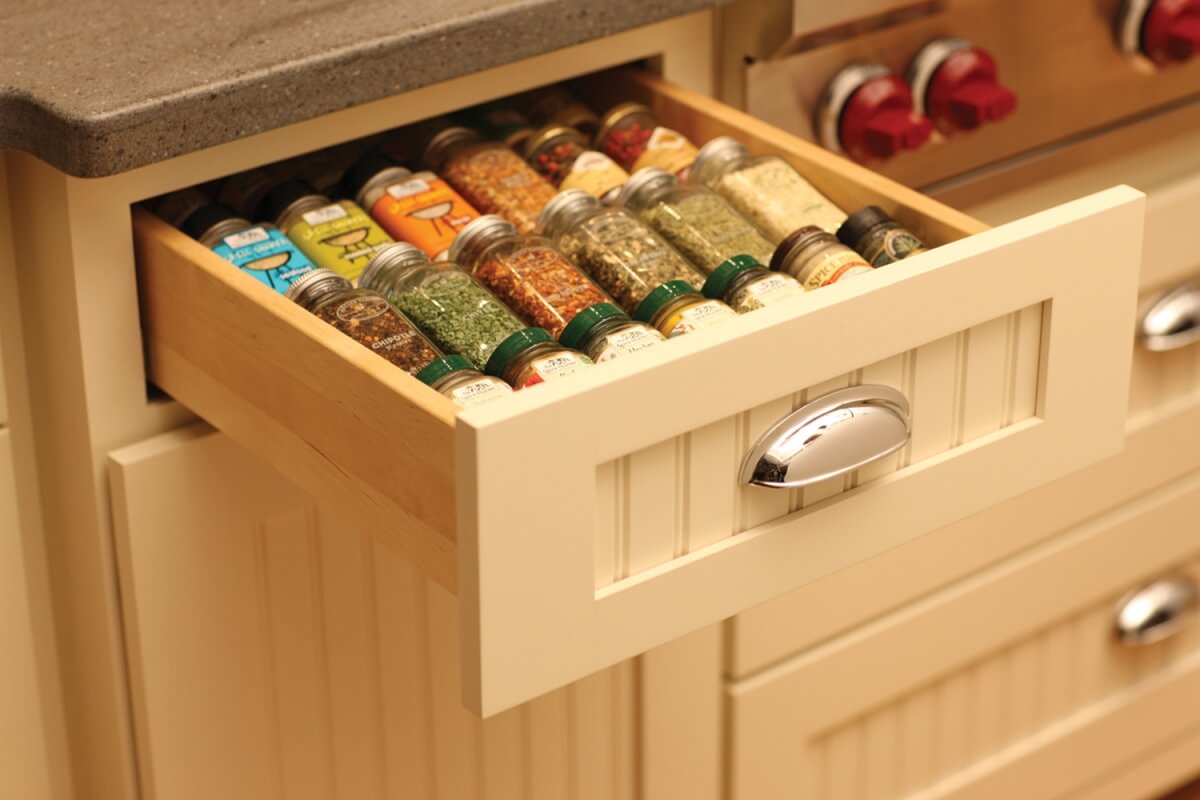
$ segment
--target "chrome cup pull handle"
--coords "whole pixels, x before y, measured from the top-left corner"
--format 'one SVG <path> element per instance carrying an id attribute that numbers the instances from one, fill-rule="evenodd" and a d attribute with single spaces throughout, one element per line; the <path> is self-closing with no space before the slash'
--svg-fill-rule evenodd
<path id="1" fill-rule="evenodd" d="M 1200 341 L 1200 282 L 1192 281 L 1182 285 L 1155 300 L 1143 314 L 1138 325 L 1138 340 L 1143 348 L 1156 352 L 1172 350 Z"/>
<path id="2" fill-rule="evenodd" d="M 1131 592 L 1124 597 L 1118 605 L 1114 628 L 1115 636 L 1120 643 L 1130 647 L 1145 645 L 1160 641 L 1178 632 L 1192 621 L 1197 607 L 1199 592 L 1195 581 L 1188 577 L 1173 577 L 1159 580 Z"/>
<path id="3" fill-rule="evenodd" d="M 791 488 L 805 486 L 847 473 L 897 451 L 909 441 L 911 430 L 908 401 L 900 391 L 884 385 L 863 385 L 834 391 L 813 400 L 782 418 L 763 433 L 744 460 L 740 475 L 740 483 L 771 488 Z"/>

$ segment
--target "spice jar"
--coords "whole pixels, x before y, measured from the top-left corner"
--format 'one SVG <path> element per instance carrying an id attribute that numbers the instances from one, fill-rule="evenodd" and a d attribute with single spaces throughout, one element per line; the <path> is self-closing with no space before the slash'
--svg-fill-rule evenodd
<path id="1" fill-rule="evenodd" d="M 591 142 L 600 124 L 599 118 L 588 107 L 577 100 L 565 89 L 559 86 L 550 86 L 531 91 L 513 99 L 536 125 L 556 124 L 573 128 L 579 131 Z"/>
<path id="2" fill-rule="evenodd" d="M 305 276 L 289 287 L 286 296 L 318 317 L 412 375 L 443 354 L 421 334 L 413 323 L 392 307 L 385 297 L 369 289 L 354 288 L 349 281 L 331 270 L 317 269 Z"/>
<path id="3" fill-rule="evenodd" d="M 425 167 L 439 174 L 457 190 L 469 204 L 483 214 L 498 214 L 513 223 L 521 233 L 534 231 L 538 214 L 555 193 L 554 188 L 525 162 L 519 155 L 503 143 L 485 140 L 477 131 L 461 127 L 450 127 L 441 131 L 433 137 L 425 148 L 422 161 Z"/>
<path id="4" fill-rule="evenodd" d="M 718 137 L 707 143 L 698 153 L 689 174 L 689 182 L 706 185 L 722 196 L 736 209 L 759 227 L 773 243 L 777 243 L 794 230 L 805 225 L 814 225 L 834 234 L 847 215 L 782 158 L 772 155 L 754 157 L 743 144 L 730 137 Z"/>
<path id="5" fill-rule="evenodd" d="M 560 192 L 544 209 L 539 219 L 543 235 L 557 243 L 562 252 L 598 283 L 628 312 L 632 313 L 652 290 L 671 280 L 682 280 L 697 288 L 704 283 L 704 276 L 662 238 L 630 211 L 620 207 L 603 207 L 596 198 L 578 190 Z"/>
<path id="6" fill-rule="evenodd" d="M 280 182 L 277 178 L 273 178 L 265 167 L 257 167 L 228 177 L 221 181 L 216 201 L 230 208 L 242 217 L 254 217 L 260 203 L 267 192 Z"/>
<path id="7" fill-rule="evenodd" d="M 525 326 L 508 308 L 472 277 L 449 261 L 432 263 L 424 253 L 411 244 L 398 243 L 382 248 L 366 267 L 359 279 L 360 286 L 380 292 L 412 320 L 444 351 L 465 357 L 479 369 L 483 369 L 499 344 Z"/>
<path id="8" fill-rule="evenodd" d="M 630 176 L 608 156 L 587 148 L 586 139 L 579 131 L 563 126 L 551 126 L 542 129 L 529 138 L 525 147 L 525 158 L 536 171 L 552 184 L 562 190 L 580 189 L 607 202 L 615 202 L 621 188 Z"/>
<path id="9" fill-rule="evenodd" d="M 528 324 L 543 328 L 557 337 L 578 312 L 597 303 L 609 302 L 609 298 L 547 239 L 537 236 L 520 234 L 512 224 L 493 214 L 479 218 L 464 228 L 452 245 L 450 259 L 469 271 Z"/>
<path id="10" fill-rule="evenodd" d="M 591 307 L 581 312 L 568 324 L 560 338 L 560 342 L 567 347 L 583 352 L 596 364 L 652 347 L 664 341 L 665 337 L 656 329 L 642 322 L 633 320 L 614 305 L 603 303 Z"/>
<path id="11" fill-rule="evenodd" d="M 332 201 L 302 181 L 287 181 L 267 192 L 259 208 L 258 218 L 272 220 L 316 266 L 332 270 L 351 280 L 355 280 L 378 246 L 394 241 L 366 212 L 351 200 Z"/>
<path id="12" fill-rule="evenodd" d="M 182 224 L 182 230 L 249 275 L 270 288 L 284 294 L 296 280 L 313 271 L 315 267 L 287 236 L 272 225 L 262 224 L 255 225 L 239 217 L 230 209 L 222 205 L 209 203 L 192 212 Z"/>
<path id="13" fill-rule="evenodd" d="M 461 407 L 470 407 L 491 401 L 512 393 L 512 389 L 508 384 L 493 376 L 483 374 L 476 370 L 468 360 L 458 355 L 448 355 L 436 359 L 416 374 L 417 378 L 450 399 Z"/>
<path id="14" fill-rule="evenodd" d="M 671 281 L 657 288 L 641 303 L 634 316 L 637 320 L 648 323 L 668 338 L 680 335 L 736 318 L 737 314 L 722 301 L 703 297 L 684 281 Z"/>
<path id="15" fill-rule="evenodd" d="M 837 231 L 837 238 L 843 243 L 857 251 L 874 267 L 880 267 L 903 259 L 909 256 L 927 250 L 923 242 L 876 206 L 869 205 L 851 214 Z"/>
<path id="16" fill-rule="evenodd" d="M 626 170 L 632 172 L 649 167 L 657 167 L 685 179 L 698 150 L 683 134 L 660 125 L 648 107 L 637 103 L 625 103 L 612 108 L 602 119 L 596 138 L 597 149 L 609 156 Z"/>
<path id="17" fill-rule="evenodd" d="M 702 271 L 706 274 L 734 255 L 746 254 L 763 263 L 768 263 L 775 248 L 748 220 L 736 211 L 722 198 L 704 186 L 683 186 L 674 176 L 654 167 L 636 172 L 620 193 L 622 203 L 635 212 Z"/>
<path id="18" fill-rule="evenodd" d="M 390 234 L 398 240 L 415 244 L 432 258 L 445 255 L 458 231 L 468 223 L 479 216 L 478 212 L 433 172 L 425 171 L 415 174 L 383 155 L 372 154 L 363 157 L 348 170 L 342 182 L 343 194 L 355 199 Z"/>
<path id="19" fill-rule="evenodd" d="M 746 313 L 803 294 L 804 289 L 796 279 L 787 273 L 774 272 L 748 256 L 735 256 L 718 267 L 710 276 L 704 285 L 701 293 L 706 297 L 722 300 L 739 314 Z"/>
<path id="20" fill-rule="evenodd" d="M 547 331 L 538 328 L 527 328 L 513 334 L 500 345 L 488 363 L 487 372 L 502 379 L 517 390 L 552 380 L 557 380 L 576 373 L 591 366 L 593 362 L 585 355 L 567 348 L 554 341 Z"/>
<path id="21" fill-rule="evenodd" d="M 814 226 L 805 226 L 786 237 L 780 244 L 770 262 L 770 268 L 775 271 L 786 272 L 798 280 L 806 290 L 812 290 L 851 277 L 869 272 L 872 268 L 858 253 L 842 244 L 832 235 Z"/>

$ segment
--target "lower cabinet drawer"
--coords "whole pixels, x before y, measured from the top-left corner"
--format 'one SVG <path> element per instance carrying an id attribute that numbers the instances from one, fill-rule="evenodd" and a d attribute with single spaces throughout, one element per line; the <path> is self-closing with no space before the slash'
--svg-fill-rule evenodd
<path id="1" fill-rule="evenodd" d="M 1190 616 L 1200 575 L 1200 543 L 1194 533 L 1200 507 L 1200 474 L 1194 474 L 1033 550 L 795 658 L 728 686 L 733 798 L 1012 798 L 1057 797 L 1187 734 L 1200 723 L 1200 625 Z M 1139 616 L 1160 640 L 1136 644 L 1119 640 L 1117 629 Z M 1152 585 L 1158 594 L 1135 593 Z"/>
<path id="2" fill-rule="evenodd" d="M 756 152 L 782 155 L 844 209 L 876 203 L 937 247 L 899 264 L 823 289 L 792 305 L 768 308 L 579 376 L 465 411 L 234 269 L 199 244 L 145 213 L 135 213 L 134 226 L 150 376 L 154 382 L 309 492 L 337 508 L 457 596 L 461 602 L 464 699 L 474 710 L 489 715 L 731 615 L 1118 451 L 1123 440 L 1143 197 L 1119 187 L 994 229 L 708 98 L 633 70 L 606 75 L 597 91 L 649 103 L 663 123 L 697 140 L 734 135 Z M 740 484 L 738 473 L 753 443 L 782 417 L 833 389 L 880 384 L 907 397 L 912 441 L 892 457 L 802 489 L 770 489 Z"/>

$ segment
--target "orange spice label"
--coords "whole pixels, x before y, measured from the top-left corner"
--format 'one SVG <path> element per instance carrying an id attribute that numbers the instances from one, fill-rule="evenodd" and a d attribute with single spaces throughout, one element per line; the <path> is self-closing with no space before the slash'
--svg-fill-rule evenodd
<path id="1" fill-rule="evenodd" d="M 480 215 L 447 184 L 433 173 L 427 171 L 414 174 L 402 182 L 389 186 L 384 194 L 375 204 L 371 212 L 380 225 L 398 240 L 414 244 L 432 258 L 447 250 L 460 229 Z"/>

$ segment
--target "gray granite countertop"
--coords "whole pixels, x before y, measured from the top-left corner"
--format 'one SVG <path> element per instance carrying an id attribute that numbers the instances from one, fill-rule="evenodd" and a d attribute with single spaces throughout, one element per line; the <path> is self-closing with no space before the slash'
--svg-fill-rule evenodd
<path id="1" fill-rule="evenodd" d="M 720 3 L 715 0 L 459 0 L 417 3 L 409 0 L 90 0 L 43 0 L 39 3 L 0 0 L 0 149 L 25 149 L 68 173 L 86 178 L 110 175 L 223 142 Z"/>

